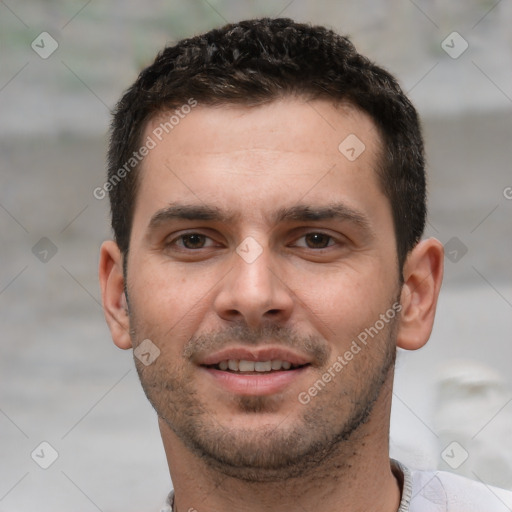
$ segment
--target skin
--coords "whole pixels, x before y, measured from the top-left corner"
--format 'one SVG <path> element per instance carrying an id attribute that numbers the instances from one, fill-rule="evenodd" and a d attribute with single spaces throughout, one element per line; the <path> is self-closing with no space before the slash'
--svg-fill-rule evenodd
<path id="1" fill-rule="evenodd" d="M 125 283 L 122 256 L 113 240 L 101 247 L 100 276 L 105 314 L 116 346 L 124 349 L 135 348 L 147 338 L 161 351 L 159 357 L 147 367 L 136 359 L 142 386 L 157 412 L 176 497 L 177 509 L 261 511 L 318 510 L 330 511 L 397 510 L 401 491 L 390 467 L 388 449 L 395 346 L 413 350 L 422 347 L 430 337 L 442 277 L 443 247 L 435 238 L 422 241 L 408 255 L 400 282 L 391 209 L 375 175 L 382 142 L 370 117 L 349 105 L 335 106 L 328 101 L 287 98 L 261 106 L 197 107 L 144 158 L 134 217 Z M 234 345 L 257 351 L 263 347 L 285 347 L 309 361 L 308 365 L 275 393 L 251 386 L 252 392 L 227 389 L 200 364 L 208 354 Z M 300 393 L 307 391 L 349 350 L 354 339 L 400 301 L 401 312 L 375 335 L 306 405 L 297 400 Z M 351 133 L 365 143 L 365 150 L 355 161 L 349 161 L 337 147 Z M 188 220 L 168 215 L 177 208 L 195 210 Z M 310 217 L 305 212 L 321 213 L 336 206 L 337 215 Z M 148 124 L 144 138 L 162 121 L 158 118 Z M 248 262 L 236 248 L 258 256 Z M 216 215 L 206 219 L 204 209 Z"/>

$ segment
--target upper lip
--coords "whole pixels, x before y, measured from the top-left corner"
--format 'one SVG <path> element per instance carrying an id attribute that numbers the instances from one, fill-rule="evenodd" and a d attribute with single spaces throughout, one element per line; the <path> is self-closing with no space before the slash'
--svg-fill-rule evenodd
<path id="1" fill-rule="evenodd" d="M 288 349 L 281 347 L 270 347 L 266 346 L 261 348 L 255 347 L 251 348 L 245 347 L 228 347 L 216 352 L 198 358 L 198 364 L 207 366 L 219 364 L 221 361 L 232 360 L 244 360 L 258 362 L 262 362 L 272 360 L 276 360 L 287 361 L 295 365 L 303 365 L 311 363 L 311 359 Z"/>

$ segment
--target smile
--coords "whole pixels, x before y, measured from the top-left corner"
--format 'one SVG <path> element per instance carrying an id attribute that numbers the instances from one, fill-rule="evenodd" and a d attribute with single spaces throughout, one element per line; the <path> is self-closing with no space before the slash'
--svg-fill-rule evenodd
<path id="1" fill-rule="evenodd" d="M 289 361 L 277 359 L 264 361 L 255 361 L 231 359 L 221 361 L 217 364 L 209 366 L 222 371 L 253 373 L 257 372 L 262 373 L 293 369 L 301 367 L 306 365 L 293 364 Z"/>

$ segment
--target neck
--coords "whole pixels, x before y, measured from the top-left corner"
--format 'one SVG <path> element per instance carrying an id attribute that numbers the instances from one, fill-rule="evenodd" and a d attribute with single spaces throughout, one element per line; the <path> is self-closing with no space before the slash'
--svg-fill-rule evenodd
<path id="1" fill-rule="evenodd" d="M 396 512 L 399 506 L 401 489 L 391 470 L 388 450 L 389 440 L 389 415 L 392 387 L 388 387 L 376 404 L 369 420 L 358 428 L 349 438 L 341 442 L 314 468 L 299 476 L 285 480 L 250 482 L 228 476 L 210 467 L 199 457 L 188 450 L 164 422 L 159 421 L 175 492 L 175 512 L 194 510 L 207 512 L 213 510 L 237 510 L 241 512 L 287 512 L 291 510 L 321 510 L 325 512 L 353 512 L 371 510 L 378 510 L 382 512 Z"/>

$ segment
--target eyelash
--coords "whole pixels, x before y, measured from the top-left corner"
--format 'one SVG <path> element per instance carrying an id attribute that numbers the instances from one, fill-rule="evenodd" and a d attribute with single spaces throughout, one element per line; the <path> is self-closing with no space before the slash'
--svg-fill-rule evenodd
<path id="1" fill-rule="evenodd" d="M 174 246 L 184 251 L 195 251 L 203 249 L 208 249 L 216 245 L 215 241 L 210 237 L 204 234 L 197 232 L 190 232 L 179 235 L 167 243 L 166 242 L 166 247 Z M 304 234 L 295 240 L 292 247 L 297 247 L 319 251 L 327 249 L 337 243 L 340 244 L 341 242 L 330 235 L 319 231 L 312 231 Z M 312 235 L 319 235 L 322 237 L 327 237 L 328 241 L 326 246 L 317 248 L 307 246 L 307 244 L 303 245 L 298 245 L 298 241 Z M 192 237 L 195 236 L 200 237 L 206 241 L 210 241 L 209 245 L 196 248 L 190 248 L 185 246 L 184 239 L 187 237 Z"/>
<path id="2" fill-rule="evenodd" d="M 215 243 L 209 245 L 205 247 L 201 247 L 194 249 L 189 248 L 185 246 L 184 241 L 185 237 L 191 237 L 195 236 L 200 237 L 205 240 L 209 240 L 210 242 L 214 242 L 212 238 L 208 236 L 198 232 L 188 232 L 190 233 L 185 233 L 178 236 L 166 244 L 166 246 L 176 246 L 183 250 L 187 250 L 191 251 L 213 247 Z M 179 241 L 182 244 L 178 244 Z"/>

